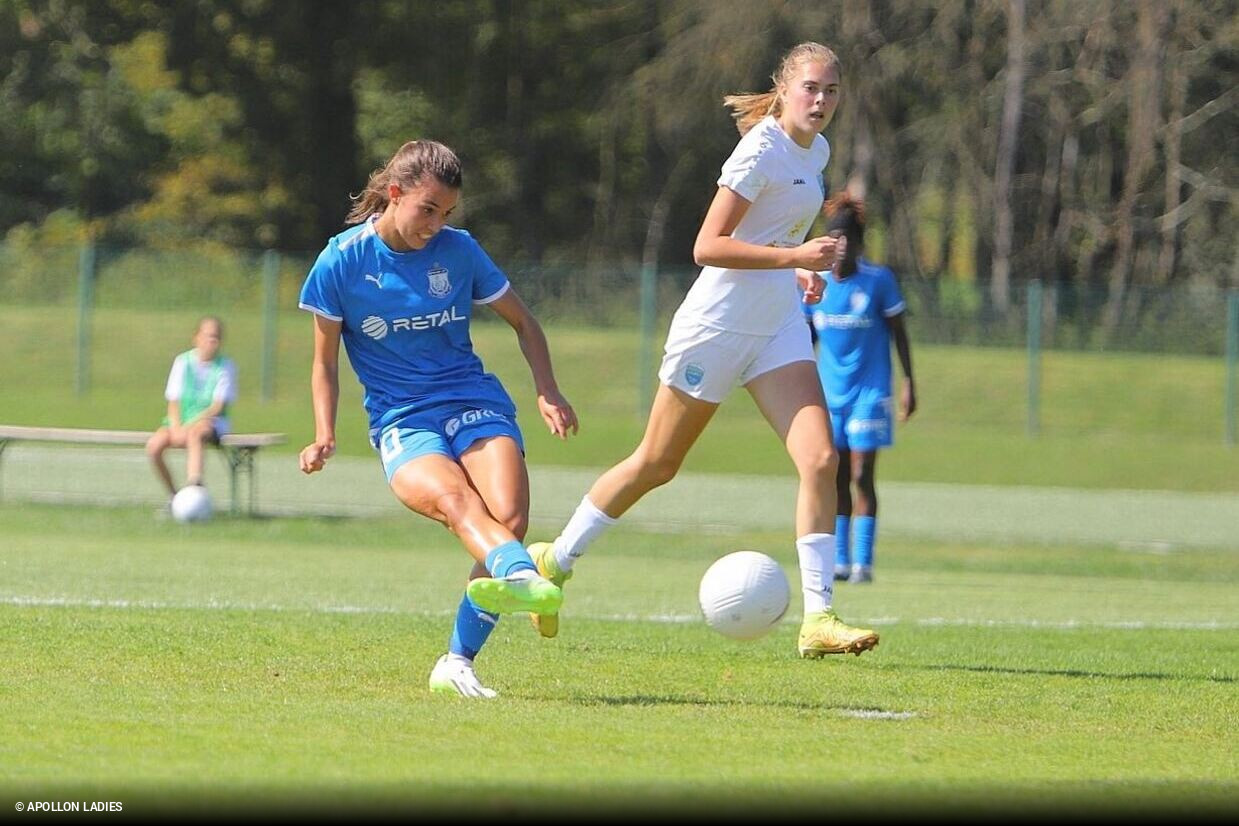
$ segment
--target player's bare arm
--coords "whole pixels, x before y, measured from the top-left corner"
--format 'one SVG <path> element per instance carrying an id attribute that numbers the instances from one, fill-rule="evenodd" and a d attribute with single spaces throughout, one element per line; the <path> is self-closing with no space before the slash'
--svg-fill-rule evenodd
<path id="1" fill-rule="evenodd" d="M 315 315 L 314 355 L 311 380 L 312 400 L 315 422 L 315 440 L 301 451 L 299 458 L 300 469 L 307 474 L 322 470 L 327 460 L 335 453 L 335 427 L 339 395 L 338 362 L 342 323 Z"/>
<path id="2" fill-rule="evenodd" d="M 904 322 L 904 313 L 900 313 L 887 319 L 904 376 L 900 394 L 899 413 L 899 421 L 905 421 L 915 413 L 917 406 L 917 402 L 909 340 Z"/>
<path id="3" fill-rule="evenodd" d="M 574 434 L 579 431 L 579 423 L 575 411 L 560 391 L 555 379 L 547 339 L 539 323 L 514 290 L 510 288 L 505 294 L 490 304 L 491 308 L 512 327 L 516 334 L 523 354 L 531 370 L 537 396 L 539 411 L 552 434 L 566 440 L 570 431 Z"/>
<path id="4" fill-rule="evenodd" d="M 756 245 L 730 237 L 752 204 L 728 187 L 720 186 L 703 221 L 694 245 L 694 261 L 701 266 L 712 266 L 735 269 L 756 269 L 803 268 L 813 270 L 829 269 L 835 258 L 836 239 L 825 236 L 811 239 L 796 247 L 780 247 Z"/>

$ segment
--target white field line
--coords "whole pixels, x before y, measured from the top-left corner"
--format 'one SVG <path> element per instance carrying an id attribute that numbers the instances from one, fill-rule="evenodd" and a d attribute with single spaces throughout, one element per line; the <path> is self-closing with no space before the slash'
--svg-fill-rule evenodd
<path id="1" fill-rule="evenodd" d="M 377 606 L 360 606 L 343 604 L 295 605 L 231 602 L 216 600 L 178 603 L 156 600 L 101 599 L 10 595 L 0 597 L 0 605 L 24 607 L 70 607 L 153 610 L 207 610 L 253 612 L 296 612 L 338 614 L 394 614 L 425 617 L 449 617 L 455 615 L 455 610 L 423 611 Z M 1141 620 L 1099 621 L 1073 619 L 1050 621 L 1033 619 L 1021 620 L 1002 620 L 949 617 L 907 618 L 884 616 L 869 618 L 855 618 L 856 622 L 865 625 L 885 626 L 907 623 L 922 627 L 958 627 L 1027 628 L 1053 630 L 1096 628 L 1123 630 L 1177 630 L 1228 631 L 1239 630 L 1239 622 L 1197 621 L 1145 621 Z M 675 624 L 701 622 L 700 615 L 666 613 L 644 614 L 593 614 L 573 615 L 580 619 L 613 622 L 641 622 Z M 782 624 L 799 623 L 798 617 L 786 617 Z"/>

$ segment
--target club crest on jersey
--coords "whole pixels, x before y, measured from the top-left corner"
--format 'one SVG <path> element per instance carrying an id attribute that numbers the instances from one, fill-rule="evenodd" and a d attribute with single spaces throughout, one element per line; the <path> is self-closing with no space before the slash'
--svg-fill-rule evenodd
<path id="1" fill-rule="evenodd" d="M 865 294 L 861 292 L 854 292 L 850 298 L 850 307 L 852 312 L 857 313 L 863 313 L 868 306 L 869 302 L 869 297 Z"/>
<path id="2" fill-rule="evenodd" d="M 436 265 L 428 271 L 429 291 L 433 297 L 440 298 L 447 296 L 451 291 L 451 285 L 449 279 L 449 271 L 445 268 Z"/>
<path id="3" fill-rule="evenodd" d="M 705 374 L 704 368 L 700 365 L 696 363 L 691 363 L 685 366 L 684 371 L 685 380 L 690 387 L 696 387 L 703 381 Z"/>

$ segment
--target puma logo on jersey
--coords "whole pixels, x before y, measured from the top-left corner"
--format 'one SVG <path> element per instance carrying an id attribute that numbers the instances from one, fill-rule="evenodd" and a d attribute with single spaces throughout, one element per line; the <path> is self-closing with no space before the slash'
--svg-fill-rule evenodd
<path id="1" fill-rule="evenodd" d="M 380 276 L 376 276 L 371 274 L 365 274 L 364 279 L 366 280 L 373 281 L 381 290 L 382 286 Z"/>

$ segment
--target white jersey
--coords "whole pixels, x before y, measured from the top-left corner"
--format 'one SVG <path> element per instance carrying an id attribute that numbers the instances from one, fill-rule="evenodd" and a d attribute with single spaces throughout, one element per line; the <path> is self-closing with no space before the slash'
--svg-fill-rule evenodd
<path id="1" fill-rule="evenodd" d="M 730 236 L 751 244 L 780 247 L 796 247 L 803 243 L 825 200 L 825 183 L 822 174 L 831 154 L 827 140 L 818 134 L 808 149 L 801 147 L 785 133 L 773 116 L 767 116 L 743 136 L 724 165 L 717 185 L 727 187 L 752 204 Z M 793 317 L 799 318 L 803 315 L 793 269 L 733 269 L 705 266 L 677 311 L 677 316 L 708 327 L 753 335 L 774 335 Z"/>
<path id="2" fill-rule="evenodd" d="M 186 382 L 188 371 L 192 371 L 193 383 L 199 388 L 206 387 L 216 367 L 214 362 L 201 362 L 193 349 L 180 354 L 175 358 L 166 383 L 164 396 L 167 401 L 182 402 L 187 393 Z M 225 407 L 222 413 L 214 419 L 214 427 L 217 435 L 225 435 L 230 432 L 230 422 L 227 412 L 227 405 L 236 401 L 237 373 L 235 363 L 227 357 L 218 357 L 218 375 L 210 397 L 210 403 L 223 402 Z M 199 399 L 199 403 L 207 404 L 204 399 Z M 182 414 L 186 412 L 182 406 Z"/>

